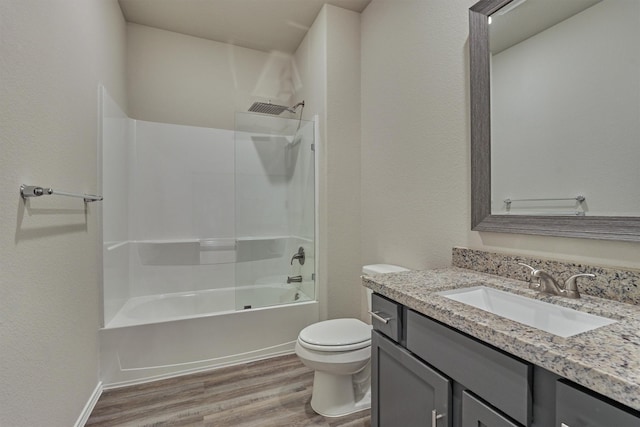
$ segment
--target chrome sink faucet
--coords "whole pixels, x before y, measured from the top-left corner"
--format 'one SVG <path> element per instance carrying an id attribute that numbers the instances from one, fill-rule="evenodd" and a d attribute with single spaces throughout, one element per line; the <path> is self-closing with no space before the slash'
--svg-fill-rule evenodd
<path id="1" fill-rule="evenodd" d="M 560 285 L 556 279 L 548 273 L 542 270 L 538 270 L 531 266 L 523 263 L 517 263 L 531 270 L 531 278 L 535 278 L 539 280 L 535 283 L 530 279 L 529 284 L 529 288 L 545 293 L 553 295 L 562 296 L 569 298 L 576 299 L 580 298 L 580 295 L 577 283 L 577 277 L 596 277 L 593 274 L 585 273 L 576 274 L 568 278 L 564 283 L 564 285 Z"/>

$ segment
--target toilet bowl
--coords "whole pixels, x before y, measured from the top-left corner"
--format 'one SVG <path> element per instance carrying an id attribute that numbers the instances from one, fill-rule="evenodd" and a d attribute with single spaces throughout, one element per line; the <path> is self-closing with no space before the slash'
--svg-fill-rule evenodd
<path id="1" fill-rule="evenodd" d="M 342 416 L 370 408 L 371 404 L 370 383 L 371 326 L 354 317 L 346 319 L 335 319 L 319 322 L 306 327 L 300 332 L 295 347 L 295 352 L 304 364 L 315 371 L 312 393 L 311 406 L 316 413 L 328 417 Z M 406 271 L 406 268 L 385 264 L 363 266 L 363 274 L 374 274 Z M 371 292 L 368 292 L 369 310 L 371 303 Z"/>

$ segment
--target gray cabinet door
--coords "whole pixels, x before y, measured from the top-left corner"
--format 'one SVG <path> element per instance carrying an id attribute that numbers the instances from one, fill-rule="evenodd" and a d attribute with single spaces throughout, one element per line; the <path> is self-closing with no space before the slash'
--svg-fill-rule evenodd
<path id="1" fill-rule="evenodd" d="M 395 344 L 377 332 L 372 331 L 372 427 L 451 427 L 451 385 L 449 379 L 443 376 L 423 363 L 406 350 Z"/>
<path id="2" fill-rule="evenodd" d="M 407 349 L 467 389 L 471 390 L 478 396 L 510 417 L 523 425 L 531 425 L 533 405 L 532 400 L 532 384 L 533 365 L 467 336 L 454 329 L 409 309 L 406 318 L 406 335 Z"/>
<path id="3" fill-rule="evenodd" d="M 466 390 L 462 395 L 462 427 L 476 427 L 480 426 L 485 427 L 521 427 L 521 425 L 514 422 L 493 408 L 484 403 L 468 392 Z"/>
<path id="4" fill-rule="evenodd" d="M 556 427 L 640 427 L 640 412 L 629 409 L 623 409 L 598 398 L 582 390 L 558 380 L 556 384 Z"/>

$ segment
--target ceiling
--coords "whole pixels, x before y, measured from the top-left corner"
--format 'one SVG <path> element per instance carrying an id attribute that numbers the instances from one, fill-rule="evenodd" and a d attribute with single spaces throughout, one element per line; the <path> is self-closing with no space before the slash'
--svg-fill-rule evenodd
<path id="1" fill-rule="evenodd" d="M 324 4 L 326 3 L 361 13 L 372 0 L 118 0 L 126 21 L 192 36 L 231 44 L 267 52 L 276 51 L 292 53 L 296 50 Z"/>

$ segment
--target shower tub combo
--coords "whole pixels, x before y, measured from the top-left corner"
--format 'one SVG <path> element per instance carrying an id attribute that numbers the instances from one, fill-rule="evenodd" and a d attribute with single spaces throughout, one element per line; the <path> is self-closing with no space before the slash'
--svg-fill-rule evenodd
<path id="1" fill-rule="evenodd" d="M 279 304 L 257 308 L 238 310 L 234 309 L 235 288 L 220 289 L 162 295 L 138 297 L 129 300 L 108 326 L 100 331 L 101 335 L 103 381 L 106 386 L 115 387 L 254 360 L 270 356 L 292 352 L 299 329 L 318 320 L 318 303 L 293 286 L 285 285 L 268 287 L 262 286 L 246 290 L 253 302 L 257 301 L 256 296 L 262 295 L 263 303 L 271 302 Z"/>
<path id="2" fill-rule="evenodd" d="M 130 120 L 104 90 L 102 96 L 102 173 L 100 179 L 103 195 L 103 277 L 104 327 L 100 330 L 101 378 L 104 388 L 111 388 L 249 361 L 293 351 L 298 332 L 320 318 L 315 286 L 315 160 L 312 147 L 315 138 L 313 122 L 251 113 L 237 113 L 235 131 Z M 300 250 L 306 253 L 306 262 L 300 262 Z M 294 113 L 302 103 L 284 110 Z"/>

